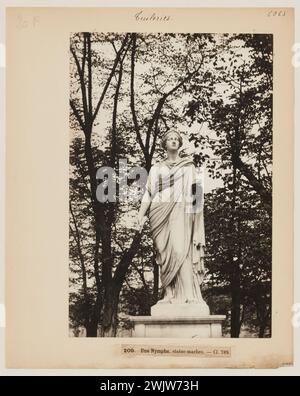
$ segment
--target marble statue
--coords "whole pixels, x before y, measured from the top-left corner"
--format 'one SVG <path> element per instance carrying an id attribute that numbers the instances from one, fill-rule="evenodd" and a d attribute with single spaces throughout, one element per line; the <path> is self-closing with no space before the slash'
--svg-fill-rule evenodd
<path id="1" fill-rule="evenodd" d="M 187 307 L 191 305 L 204 307 L 204 314 L 209 314 L 209 309 L 202 297 L 201 290 L 201 284 L 205 275 L 204 258 L 205 239 L 203 209 L 203 175 L 199 173 L 190 157 L 180 157 L 179 150 L 182 145 L 182 137 L 177 131 L 168 131 L 162 139 L 162 145 L 165 150 L 168 158 L 152 166 L 148 176 L 145 192 L 142 199 L 138 217 L 139 225 L 141 229 L 149 217 L 150 229 L 156 251 L 156 260 L 160 268 L 160 278 L 163 291 L 163 297 L 156 306 L 163 304 L 165 308 L 175 304 Z"/>

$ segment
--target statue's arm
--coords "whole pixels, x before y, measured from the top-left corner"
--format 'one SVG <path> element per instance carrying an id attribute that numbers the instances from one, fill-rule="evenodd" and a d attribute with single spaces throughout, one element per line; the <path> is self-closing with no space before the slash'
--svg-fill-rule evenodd
<path id="1" fill-rule="evenodd" d="M 147 219 L 146 214 L 150 206 L 151 200 L 152 200 L 150 192 L 151 190 L 151 184 L 153 181 L 154 176 L 155 178 L 155 172 L 153 167 L 152 167 L 148 176 L 148 179 L 146 184 L 146 188 L 144 194 L 142 198 L 140 207 L 138 215 L 138 223 L 141 230 L 144 224 Z"/>
<path id="2" fill-rule="evenodd" d="M 151 198 L 149 193 L 147 189 L 146 189 L 142 199 L 141 202 L 139 213 L 143 214 L 142 215 L 142 216 L 146 215 L 146 214 L 151 202 Z"/>
<path id="3" fill-rule="evenodd" d="M 138 215 L 138 223 L 141 230 L 144 224 L 147 219 L 146 214 L 149 208 L 151 202 L 151 198 L 149 193 L 147 189 L 146 189 L 142 199 Z"/>

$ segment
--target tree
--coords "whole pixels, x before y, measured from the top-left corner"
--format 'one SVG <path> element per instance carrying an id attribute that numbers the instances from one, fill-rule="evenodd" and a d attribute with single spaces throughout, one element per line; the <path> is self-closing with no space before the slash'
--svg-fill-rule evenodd
<path id="1" fill-rule="evenodd" d="M 216 171 L 231 169 L 234 175 L 234 169 L 238 170 L 249 183 L 249 187 L 257 192 L 267 212 L 271 215 L 272 211 L 272 181 L 271 176 L 272 154 L 272 40 L 270 35 L 232 35 L 223 41 L 224 49 L 212 62 L 211 67 L 214 71 L 211 75 L 211 83 L 203 89 L 196 84 L 191 86 L 194 96 L 187 107 L 186 113 L 192 121 L 207 122 L 212 133 L 207 137 L 194 134 L 190 138 L 194 143 L 203 146 L 207 143 L 213 152 L 221 161 Z M 211 169 L 213 173 L 214 164 Z M 207 100 L 209 95 L 211 99 Z"/>
<path id="2" fill-rule="evenodd" d="M 70 315 L 73 327 L 84 326 L 88 336 L 96 336 L 100 324 L 100 336 L 116 336 L 122 312 L 131 313 L 135 304 L 135 312 L 150 312 L 150 307 L 159 297 L 158 267 L 155 261 L 152 242 L 147 228 L 140 234 L 136 229 L 135 219 L 140 191 L 136 191 L 134 179 L 130 180 L 129 199 L 125 202 L 117 199 L 122 189 L 119 160 L 126 159 L 129 166 L 142 165 L 149 171 L 154 162 L 163 158 L 164 154 L 159 145 L 162 134 L 173 128 L 177 128 L 190 139 L 196 164 L 206 163 L 210 176 L 222 180 L 223 190 L 216 191 L 226 200 L 219 203 L 224 220 L 221 231 L 224 241 L 223 252 L 215 243 L 216 235 L 209 215 L 211 246 L 210 256 L 211 276 L 224 277 L 218 288 L 231 295 L 231 336 L 238 336 L 243 319 L 244 306 L 251 304 L 251 312 L 255 310 L 262 335 L 268 327 L 270 317 L 257 309 L 263 305 L 269 308 L 269 244 L 262 244 L 260 255 L 266 254 L 263 281 L 255 288 L 255 276 L 260 276 L 258 272 L 245 271 L 239 266 L 245 263 L 245 248 L 252 246 L 250 228 L 251 219 L 244 225 L 246 213 L 240 208 L 246 205 L 253 218 L 260 216 L 269 224 L 271 212 L 272 117 L 272 46 L 269 36 L 245 35 L 177 34 L 116 34 L 80 33 L 71 36 L 70 93 L 70 127 L 72 131 L 72 141 L 70 147 L 70 263 L 71 271 Z M 97 170 L 101 167 L 111 167 L 117 172 L 112 176 L 116 186 L 114 202 L 100 202 L 97 198 L 97 187 L 106 180 L 97 178 Z M 219 197 L 213 196 L 210 206 L 213 219 Z M 248 249 L 247 253 L 251 259 L 255 250 Z M 228 240 L 235 240 L 232 246 Z"/>
<path id="3" fill-rule="evenodd" d="M 221 188 L 207 195 L 205 208 L 207 249 L 206 264 L 208 271 L 206 288 L 212 291 L 213 295 L 220 295 L 230 296 L 230 303 L 231 337 L 238 337 L 242 326 L 247 324 L 245 318 L 251 316 L 251 325 L 258 326 L 260 337 L 264 335 L 266 328 L 270 328 L 271 292 L 272 253 L 271 232 L 272 226 L 270 217 L 266 213 L 255 192 L 250 191 L 241 185 L 235 192 L 235 207 L 232 206 L 232 191 Z M 257 318 L 255 322 L 252 312 L 256 312 Z"/>
<path id="4" fill-rule="evenodd" d="M 128 34 L 123 37 L 119 35 L 100 35 L 85 33 L 73 35 L 71 42 L 72 69 L 72 88 L 70 104 L 71 110 L 71 125 L 83 134 L 84 155 L 91 193 L 86 194 L 91 201 L 92 215 L 91 224 L 94 228 L 94 256 L 93 260 L 96 296 L 93 312 L 93 336 L 97 333 L 98 320 L 101 316 L 101 332 L 103 336 L 116 334 L 118 304 L 121 290 L 129 265 L 137 252 L 140 236 L 138 232 L 133 235 L 132 244 L 125 249 L 124 253 L 120 256 L 115 248 L 116 240 L 113 227 L 120 218 L 117 212 L 135 209 L 114 202 L 99 203 L 96 196 L 97 182 L 96 173 L 98 164 L 110 166 L 117 170 L 121 152 L 120 131 L 128 140 L 122 154 L 135 153 L 137 160 L 145 164 L 147 170 L 150 169 L 159 138 L 167 128 L 167 124 L 176 114 L 170 101 L 179 95 L 185 84 L 198 74 L 202 66 L 203 58 L 201 54 L 193 69 L 188 69 L 185 62 L 190 58 L 165 55 L 160 63 L 162 70 L 170 60 L 178 66 L 178 72 L 169 75 L 168 81 L 161 82 L 158 68 L 151 67 L 147 72 L 138 74 L 139 80 L 149 88 L 145 90 L 138 90 L 139 95 L 136 94 L 136 67 L 147 64 L 149 58 L 158 48 L 166 52 L 171 39 L 182 46 L 186 44 L 187 36 L 181 35 L 146 35 Z M 112 111 L 112 122 L 104 139 L 105 149 L 95 150 L 95 138 L 93 132 L 97 126 L 101 107 L 105 113 L 111 105 Z M 126 102 L 126 94 L 129 98 L 132 121 L 132 130 L 128 122 L 128 113 L 125 109 L 123 112 L 118 111 Z M 158 267 L 152 259 L 155 282 L 154 297 L 158 299 Z M 100 57 L 102 45 L 108 53 L 108 44 L 112 53 L 104 59 Z M 134 149 L 134 143 L 131 133 L 133 129 L 139 144 L 139 150 Z M 102 78 L 100 91 L 93 87 L 98 84 L 95 75 Z M 72 218 L 74 229 L 76 234 L 76 217 L 73 212 Z M 144 108 L 145 99 L 147 97 L 150 110 Z M 80 261 L 80 250 L 77 243 L 77 253 Z M 184 69 L 184 78 L 180 77 Z M 84 274 L 84 265 L 80 266 Z M 128 91 L 125 85 L 129 82 Z M 151 96 L 152 102 L 148 101 Z"/>
<path id="5" fill-rule="evenodd" d="M 211 84 L 200 90 L 197 84 L 192 86 L 194 96 L 187 107 L 187 114 L 193 122 L 208 123 L 209 131 L 207 135 L 192 134 L 189 139 L 203 149 L 208 146 L 217 161 L 208 162 L 208 168 L 212 177 L 221 177 L 230 197 L 230 217 L 228 221 L 228 235 L 233 238 L 239 231 L 237 212 L 239 208 L 238 197 L 240 188 L 249 188 L 256 193 L 269 217 L 272 213 L 272 180 L 271 176 L 272 154 L 272 43 L 271 36 L 265 35 L 226 35 L 222 38 L 223 44 L 223 51 L 211 62 Z M 240 331 L 241 301 L 241 285 L 240 250 L 232 245 L 228 245 L 226 254 L 229 268 L 231 268 L 231 276 L 230 280 L 232 304 L 231 311 L 231 337 L 237 337 Z M 200 155 L 194 159 L 201 163 L 206 159 Z M 209 95 L 211 100 L 205 100 Z"/>
<path id="6" fill-rule="evenodd" d="M 120 38 L 120 47 L 116 52 L 110 71 L 102 88 L 99 98 L 94 105 L 93 84 L 93 74 L 92 69 L 98 64 L 91 47 L 92 42 L 90 33 L 82 33 L 74 36 L 72 40 L 70 50 L 74 60 L 75 74 L 81 93 L 81 98 L 71 94 L 70 105 L 72 111 L 71 115 L 72 121 L 77 123 L 84 136 L 84 154 L 88 171 L 95 233 L 94 255 L 93 262 L 97 293 L 93 313 L 93 325 L 92 336 L 96 336 L 99 319 L 102 315 L 101 334 L 111 336 L 116 334 L 116 318 L 119 294 L 130 262 L 136 252 L 140 237 L 139 233 L 136 233 L 131 245 L 122 257 L 113 274 L 113 264 L 111 246 L 111 238 L 114 213 L 114 202 L 106 204 L 98 201 L 96 194 L 97 186 L 96 170 L 97 171 L 96 160 L 93 153 L 92 138 L 95 121 L 113 77 L 118 73 L 119 80 L 115 94 L 117 98 L 122 76 L 122 63 L 130 42 L 128 34 Z M 109 159 L 110 164 L 114 164 L 116 148 L 115 132 L 117 111 L 117 100 L 116 98 L 114 106 L 111 153 Z M 99 254 L 101 244 L 101 256 Z"/>

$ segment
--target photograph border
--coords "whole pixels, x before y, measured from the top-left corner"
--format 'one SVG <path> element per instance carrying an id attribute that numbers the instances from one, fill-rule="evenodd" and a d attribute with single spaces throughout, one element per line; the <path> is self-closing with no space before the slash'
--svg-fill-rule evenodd
<path id="1" fill-rule="evenodd" d="M 269 368 L 291 365 L 293 360 L 292 343 L 291 307 L 293 300 L 293 160 L 294 74 L 290 53 L 294 40 L 294 14 L 291 8 L 286 8 L 286 19 L 279 21 L 267 16 L 269 8 L 225 9 L 190 9 L 184 8 L 158 9 L 160 14 L 172 14 L 171 23 L 160 22 L 151 25 L 134 21 L 134 14 L 137 9 L 123 8 L 112 9 L 23 8 L 7 8 L 7 127 L 6 132 L 7 146 L 6 169 L 6 302 L 7 318 L 6 339 L 7 367 L 114 368 L 151 368 L 250 367 Z M 68 316 L 66 302 L 68 291 L 68 162 L 69 155 L 68 100 L 68 37 L 69 31 L 92 31 L 101 26 L 101 31 L 126 31 L 126 25 L 131 27 L 128 31 L 178 31 L 195 32 L 195 26 L 201 25 L 201 31 L 240 32 L 265 32 L 274 34 L 274 101 L 273 168 L 274 172 L 273 195 L 273 305 L 272 323 L 273 333 L 271 339 L 207 339 L 195 342 L 181 340 L 180 344 L 196 346 L 231 347 L 231 357 L 225 360 L 220 358 L 200 359 L 159 356 L 155 358 L 139 355 L 128 357 L 121 353 L 123 345 L 133 340 L 109 339 L 68 339 L 67 329 Z M 43 103 L 39 100 L 43 92 L 36 82 L 45 81 Z M 147 345 L 163 344 L 161 340 L 147 339 Z M 60 88 L 59 94 L 53 85 L 54 80 Z M 48 81 L 44 77 L 49 75 L 51 69 L 53 74 Z M 145 344 L 143 340 L 135 340 L 135 344 Z M 22 191 L 22 207 L 20 207 L 20 191 Z M 41 150 L 46 142 L 47 151 Z M 34 57 L 38 52 L 40 61 Z"/>

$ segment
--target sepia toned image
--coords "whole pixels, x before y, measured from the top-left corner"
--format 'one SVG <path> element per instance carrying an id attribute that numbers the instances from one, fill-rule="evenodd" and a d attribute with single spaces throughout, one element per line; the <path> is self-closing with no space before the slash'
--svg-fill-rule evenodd
<path id="1" fill-rule="evenodd" d="M 70 335 L 77 337 L 166 337 L 170 338 L 251 337 L 271 337 L 272 255 L 272 230 L 273 34 L 94 33 L 72 33 L 70 40 L 70 171 L 69 259 L 70 263 L 69 312 Z"/>

